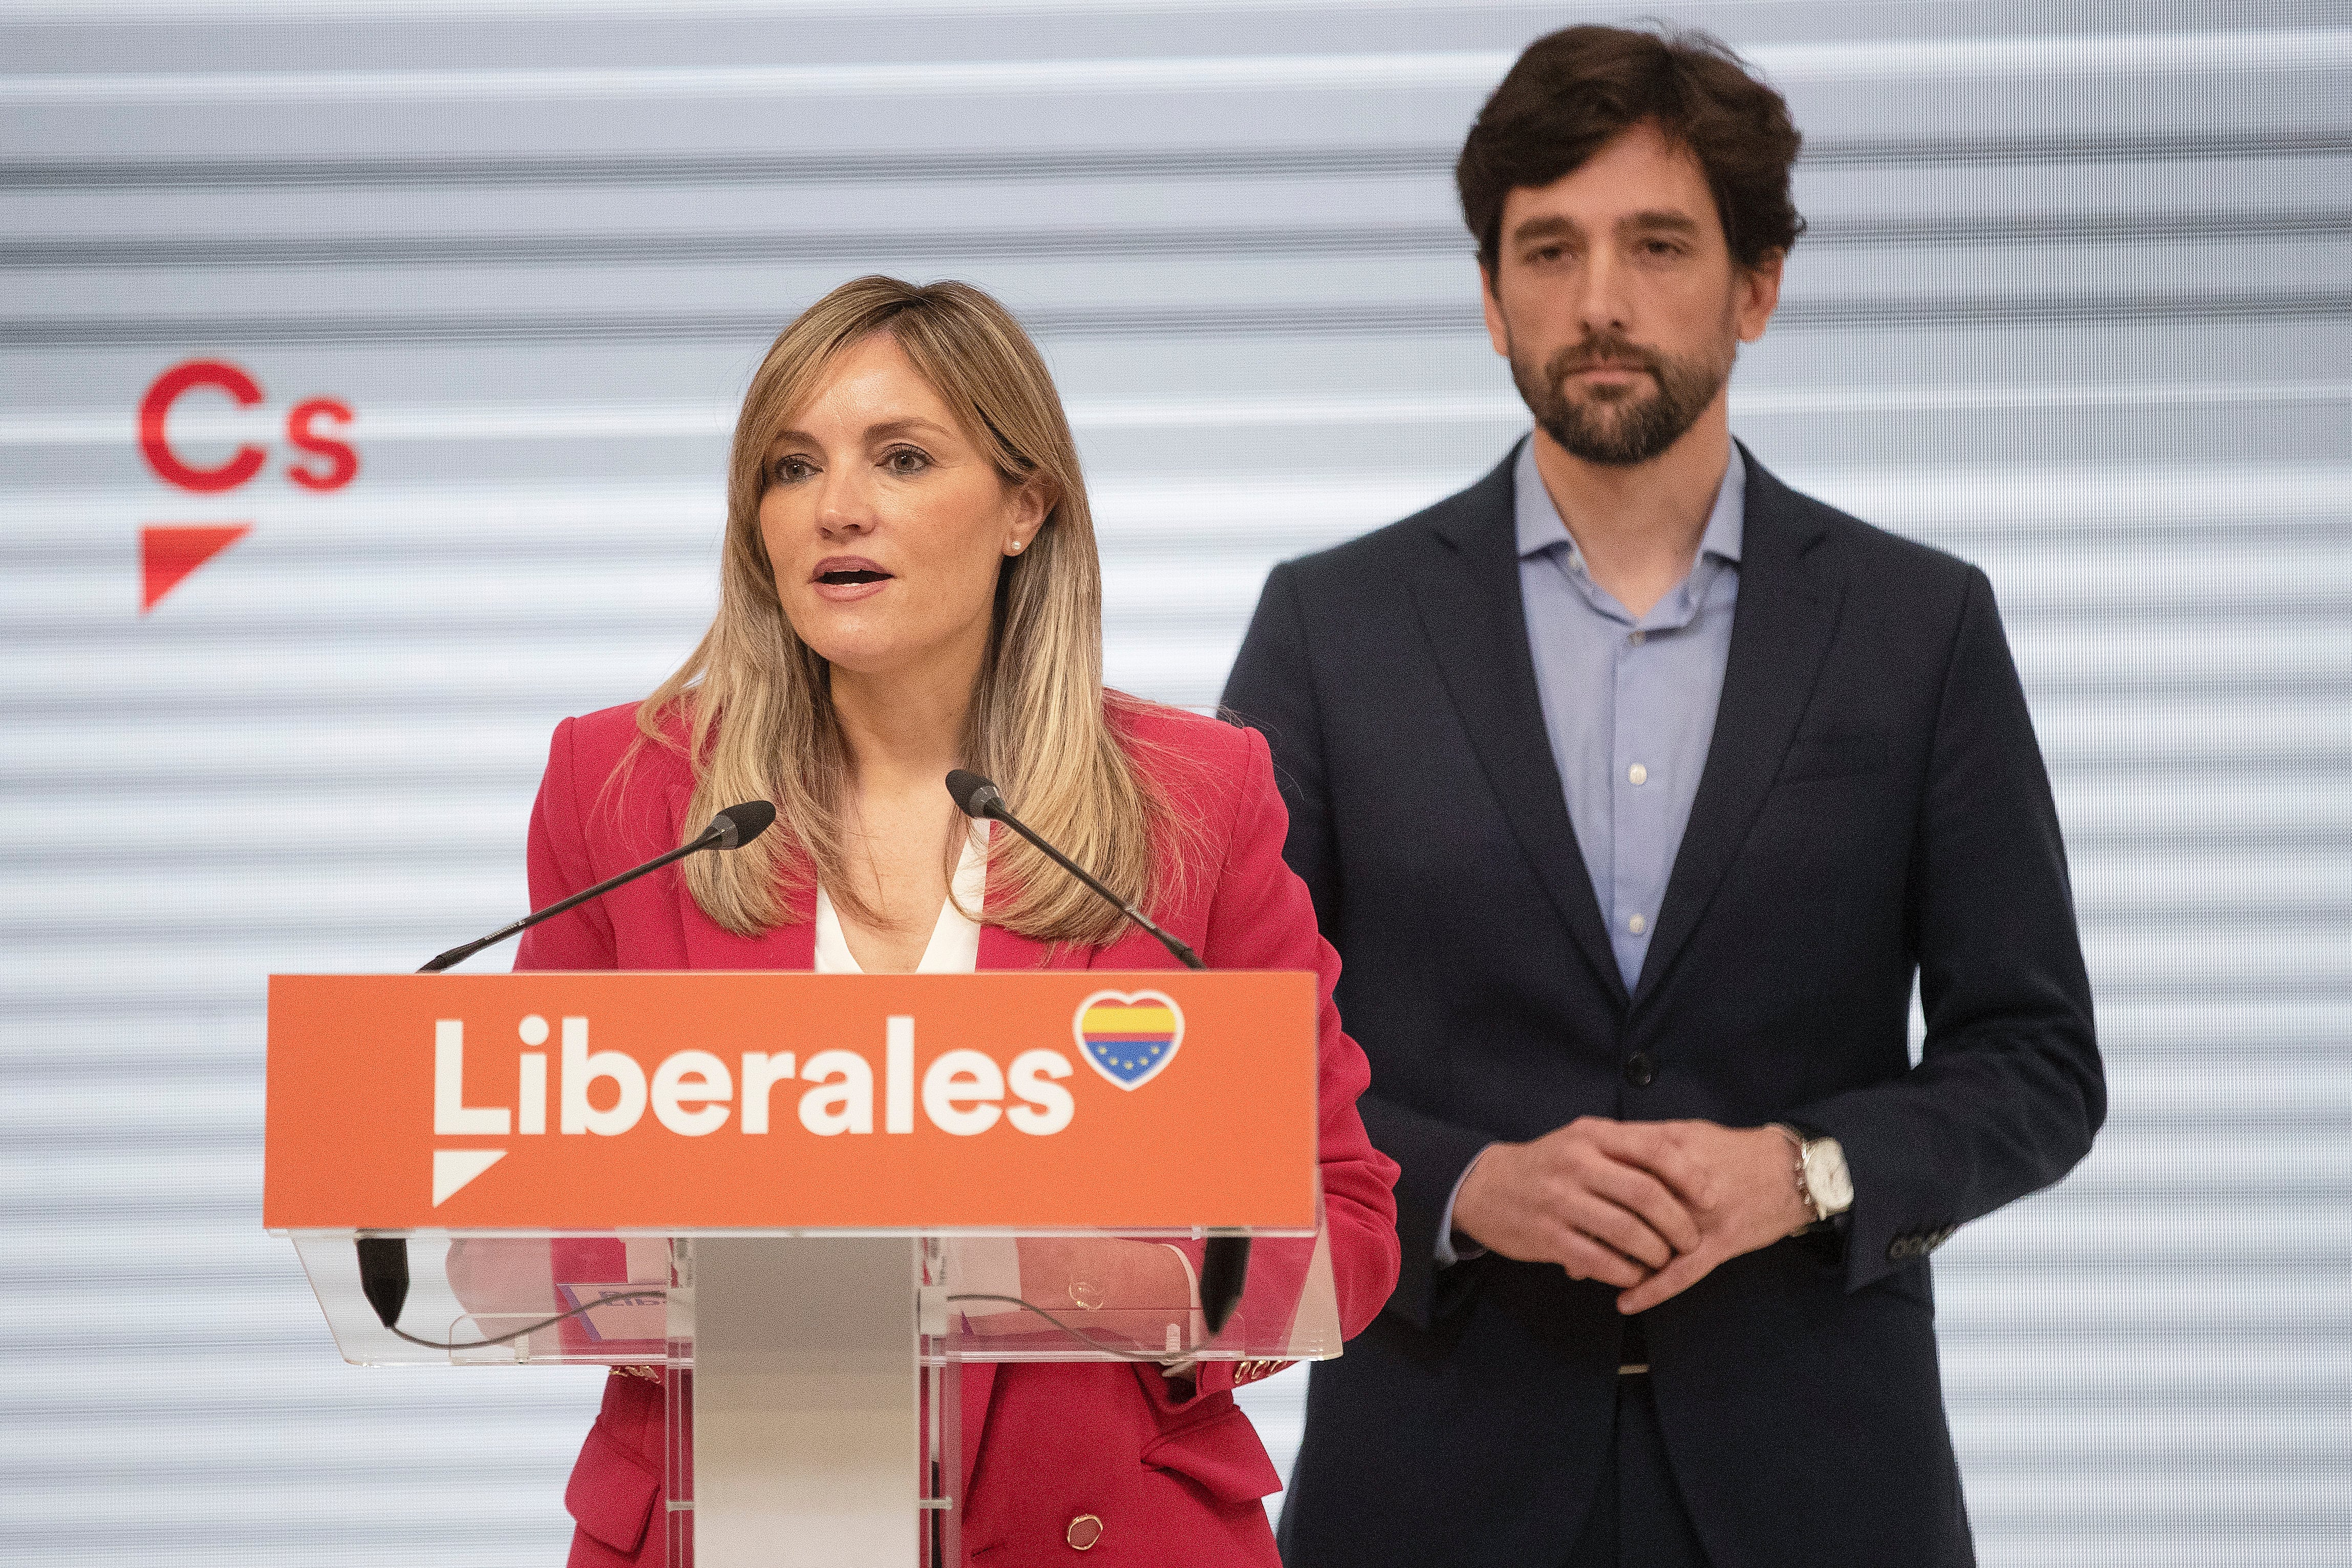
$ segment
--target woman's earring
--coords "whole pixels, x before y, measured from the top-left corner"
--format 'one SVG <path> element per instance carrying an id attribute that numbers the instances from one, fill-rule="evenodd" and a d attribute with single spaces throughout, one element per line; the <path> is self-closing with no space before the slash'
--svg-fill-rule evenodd
<path id="1" fill-rule="evenodd" d="M 1018 554 L 1024 548 L 1024 542 L 1019 540 L 1013 540 L 1010 547 L 1010 553 Z"/>

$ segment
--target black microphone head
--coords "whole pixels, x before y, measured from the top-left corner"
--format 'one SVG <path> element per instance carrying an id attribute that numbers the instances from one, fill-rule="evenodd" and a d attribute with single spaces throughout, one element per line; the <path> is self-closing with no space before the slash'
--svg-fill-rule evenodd
<path id="1" fill-rule="evenodd" d="M 946 788 L 961 811 L 971 818 L 988 818 L 1003 807 L 1002 796 L 991 780 L 970 770 L 958 768 L 946 775 Z"/>
<path id="2" fill-rule="evenodd" d="M 411 1281 L 405 1239 L 402 1237 L 362 1237 L 354 1239 L 363 1294 L 387 1329 L 395 1328 L 409 1291 Z"/>
<path id="3" fill-rule="evenodd" d="M 730 807 L 714 816 L 709 831 L 719 833 L 718 848 L 730 850 L 739 848 L 758 837 L 772 824 L 777 813 L 773 803 L 764 800 L 756 800 Z"/>
<path id="4" fill-rule="evenodd" d="M 1221 1333 L 1236 1309 L 1246 1288 L 1252 1246 L 1250 1237 L 1216 1236 L 1205 1241 L 1199 1280 L 1202 1306 L 1206 1329 L 1213 1337 Z"/>

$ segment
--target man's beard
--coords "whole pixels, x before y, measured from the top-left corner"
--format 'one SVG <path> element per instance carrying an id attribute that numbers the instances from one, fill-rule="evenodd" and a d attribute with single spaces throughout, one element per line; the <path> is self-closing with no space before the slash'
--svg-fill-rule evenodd
<path id="1" fill-rule="evenodd" d="M 1540 370 L 1514 348 L 1509 357 L 1514 381 L 1538 425 L 1563 449 L 1581 460 L 1606 466 L 1631 466 L 1646 462 L 1668 449 L 1686 433 L 1720 392 L 1731 371 L 1737 339 L 1729 339 L 1720 357 L 1676 359 L 1637 347 L 1614 333 L 1591 336 L 1558 353 Z M 1646 392 L 1640 386 L 1589 388 L 1580 400 L 1566 391 L 1569 377 L 1598 362 L 1632 366 L 1649 373 L 1654 389 Z"/>

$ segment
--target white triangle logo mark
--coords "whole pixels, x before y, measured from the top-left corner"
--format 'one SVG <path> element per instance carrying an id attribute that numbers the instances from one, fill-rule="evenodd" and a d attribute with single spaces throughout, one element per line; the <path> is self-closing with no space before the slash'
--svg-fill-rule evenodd
<path id="1" fill-rule="evenodd" d="M 467 1149 L 463 1150 L 436 1150 L 433 1155 L 432 1205 L 436 1207 L 507 1155 L 504 1149 Z"/>

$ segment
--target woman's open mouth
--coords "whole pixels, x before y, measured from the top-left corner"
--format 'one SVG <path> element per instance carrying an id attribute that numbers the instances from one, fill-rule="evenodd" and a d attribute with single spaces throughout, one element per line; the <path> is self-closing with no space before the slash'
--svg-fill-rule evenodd
<path id="1" fill-rule="evenodd" d="M 845 602 L 861 599 L 879 591 L 881 586 L 893 580 L 893 575 L 869 559 L 862 558 L 829 558 L 818 563 L 810 580 L 820 596 L 831 601 Z"/>

